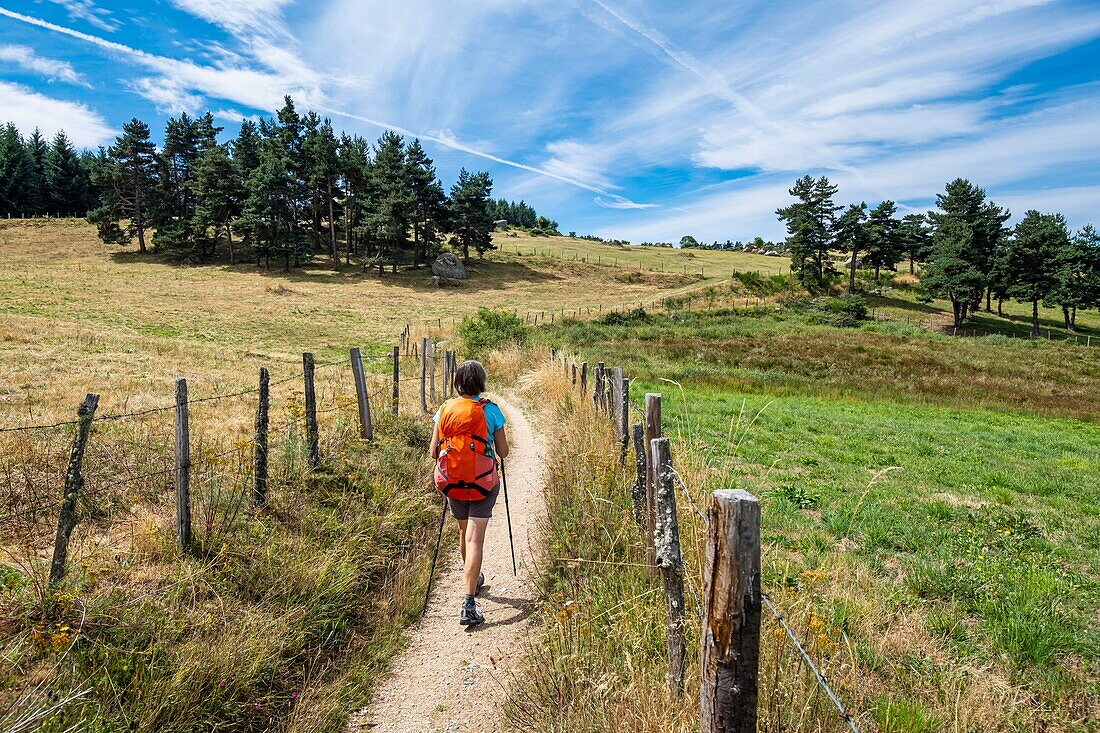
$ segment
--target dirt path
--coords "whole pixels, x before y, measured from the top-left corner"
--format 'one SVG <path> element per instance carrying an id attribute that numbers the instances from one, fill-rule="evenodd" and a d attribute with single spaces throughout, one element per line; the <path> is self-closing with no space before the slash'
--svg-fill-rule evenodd
<path id="1" fill-rule="evenodd" d="M 534 592 L 530 585 L 531 557 L 541 547 L 536 537 L 537 518 L 544 511 L 541 474 L 542 439 L 521 411 L 494 394 L 509 423 L 511 453 L 507 461 L 508 490 L 519 578 L 512 574 L 503 496 L 498 501 L 488 528 L 483 569 L 487 580 L 478 603 L 487 621 L 469 631 L 457 624 L 462 595 L 462 565 L 456 549 L 441 555 L 428 612 L 406 632 L 407 647 L 393 662 L 389 677 L 379 685 L 368 708 L 354 715 L 349 728 L 354 733 L 405 733 L 426 731 L 491 733 L 505 730 L 501 711 L 508 674 L 522 661 L 523 642 L 532 624 Z M 445 532 L 453 534 L 458 530 L 454 519 L 448 515 Z"/>

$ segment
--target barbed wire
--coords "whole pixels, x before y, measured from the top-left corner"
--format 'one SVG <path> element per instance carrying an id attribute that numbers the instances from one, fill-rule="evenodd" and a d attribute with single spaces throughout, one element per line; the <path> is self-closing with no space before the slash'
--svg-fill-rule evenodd
<path id="1" fill-rule="evenodd" d="M 176 404 L 162 406 L 123 413 L 119 413 L 97 416 L 92 418 L 91 423 L 112 422 L 135 417 L 142 417 L 153 414 L 176 410 Z M 29 425 L 0 428 L 0 434 L 20 432 L 45 430 L 77 425 L 82 421 L 76 419 L 49 424 Z M 256 393 L 260 390 L 259 385 L 234 392 L 200 397 L 188 400 L 187 404 L 191 405 L 224 400 Z M 302 378 L 304 374 L 301 373 L 269 382 L 268 387 L 276 386 Z"/>
<path id="2" fill-rule="evenodd" d="M 812 659 L 801 642 L 794 633 L 777 607 L 766 593 L 761 593 L 762 600 L 774 617 L 777 620 L 814 674 L 818 683 L 824 690 L 837 709 L 840 716 L 854 733 L 861 733 L 853 718 L 847 711 L 843 703 L 830 687 L 826 679 Z"/>

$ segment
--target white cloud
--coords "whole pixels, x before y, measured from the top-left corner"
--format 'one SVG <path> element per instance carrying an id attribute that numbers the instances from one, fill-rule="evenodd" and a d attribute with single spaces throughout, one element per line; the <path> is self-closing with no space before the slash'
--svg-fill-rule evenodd
<path id="1" fill-rule="evenodd" d="M 82 75 L 68 62 L 39 56 L 31 47 L 17 45 L 2 45 L 0 49 L 0 62 L 13 63 L 27 70 L 45 77 L 49 82 L 58 81 L 76 85 L 89 86 Z"/>
<path id="2" fill-rule="evenodd" d="M 251 35 L 277 35 L 290 38 L 278 14 L 294 0 L 235 0 L 229 3 L 222 0 L 172 0 L 173 4 L 185 11 L 221 27 L 238 36 Z"/>
<path id="3" fill-rule="evenodd" d="M 112 140 L 114 132 L 102 116 L 85 105 L 49 97 L 19 85 L 0 81 L 0 99 L 5 100 L 0 108 L 0 120 L 13 122 L 25 135 L 38 126 L 46 138 L 51 138 L 59 131 L 63 130 L 77 147 L 94 147 Z"/>
<path id="4" fill-rule="evenodd" d="M 99 29 L 109 32 L 117 31 L 121 26 L 112 16 L 110 12 L 99 7 L 91 0 L 49 0 L 54 4 L 62 6 L 67 12 L 70 18 L 74 20 L 82 20 Z"/>

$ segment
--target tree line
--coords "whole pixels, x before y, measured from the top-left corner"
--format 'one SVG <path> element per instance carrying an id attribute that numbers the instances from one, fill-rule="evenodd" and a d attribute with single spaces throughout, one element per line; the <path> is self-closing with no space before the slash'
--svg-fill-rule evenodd
<path id="1" fill-rule="evenodd" d="M 1032 334 L 1039 335 L 1039 305 L 1061 308 L 1066 328 L 1073 331 L 1078 310 L 1100 307 L 1100 234 L 1090 224 L 1071 233 L 1062 214 L 1029 210 L 1015 227 L 1006 227 L 1011 212 L 988 199 L 984 190 L 965 179 L 953 179 L 937 197 L 936 210 L 897 217 L 897 203 L 888 199 L 869 209 L 864 201 L 843 206 L 834 202 L 839 188 L 823 176 L 816 179 L 809 175 L 800 178 L 788 192 L 796 201 L 776 212 L 787 228 L 792 272 L 811 293 L 824 290 L 840 273 L 833 262 L 833 252 L 845 253 L 849 292 L 856 291 L 856 270 L 862 268 L 874 269 L 876 284 L 881 270 L 895 271 L 899 262 L 908 261 L 909 272 L 914 274 L 916 262 L 923 265 L 921 286 L 928 295 L 947 298 L 951 302 L 956 327 L 982 308 L 992 313 L 992 301 L 996 299 L 998 315 L 1006 298 L 1032 304 Z"/>
<path id="2" fill-rule="evenodd" d="M 560 234 L 558 222 L 541 215 L 531 206 L 524 201 L 515 202 L 506 200 L 502 198 L 492 202 L 493 217 L 498 221 L 505 221 L 508 225 L 530 231 L 548 235 L 553 234 Z"/>
<path id="3" fill-rule="evenodd" d="M 446 191 L 418 138 L 410 142 L 389 130 L 371 145 L 361 137 L 336 133 L 330 121 L 311 112 L 301 115 L 288 95 L 272 119 L 244 120 L 235 139 L 222 143 L 211 113 L 194 118 L 185 114 L 168 120 L 161 145 L 154 143 L 149 126 L 136 118 L 125 124 L 114 144 L 95 153 L 76 154 L 62 132 L 42 154 L 41 174 L 33 164 L 40 134 L 25 140 L 9 123 L 0 142 L 0 212 L 39 214 L 54 211 L 88 216 L 104 242 L 128 246 L 136 240 L 139 251 L 179 250 L 204 260 L 216 256 L 222 244 L 231 264 L 248 257 L 267 270 L 272 259 L 281 260 L 284 272 L 319 254 L 350 264 L 354 255 L 381 271 L 410 260 L 417 267 L 430 261 L 448 240 L 469 261 L 471 249 L 480 255 L 494 248 L 491 240 L 496 204 L 491 198 L 493 181 L 487 172 L 460 171 L 457 181 Z"/>
<path id="4" fill-rule="evenodd" d="M 52 216 L 82 216 L 97 204 L 98 193 L 91 181 L 91 172 L 96 164 L 95 155 L 86 151 L 78 152 L 64 132 L 59 132 L 48 142 L 37 128 L 25 139 L 13 123 L 7 123 L 0 134 L 0 217 Z"/>

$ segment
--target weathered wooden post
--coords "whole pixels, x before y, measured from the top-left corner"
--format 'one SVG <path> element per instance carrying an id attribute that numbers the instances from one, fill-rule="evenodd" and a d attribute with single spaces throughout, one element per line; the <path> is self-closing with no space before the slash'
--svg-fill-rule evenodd
<path id="1" fill-rule="evenodd" d="M 314 378 L 315 372 L 315 361 L 312 353 L 306 352 L 303 356 L 304 390 L 306 429 L 307 444 L 309 452 L 309 466 L 314 469 L 320 465 L 319 452 L 319 432 L 317 420 L 316 395 Z"/>
<path id="2" fill-rule="evenodd" d="M 618 413 L 619 425 L 618 431 L 620 440 L 620 466 L 625 466 L 626 457 L 630 440 L 629 419 L 629 379 L 622 377 L 620 382 L 621 386 L 619 391 L 620 407 Z"/>
<path id="3" fill-rule="evenodd" d="M 588 362 L 582 360 L 580 370 L 580 391 L 582 395 L 587 395 L 588 371 Z"/>
<path id="4" fill-rule="evenodd" d="M 571 385 L 574 389 L 577 385 L 578 379 L 578 367 L 576 363 L 572 363 L 571 381 Z"/>
<path id="5" fill-rule="evenodd" d="M 701 733 L 756 733 L 757 727 L 758 672 L 761 610 L 760 562 L 760 512 L 758 499 L 744 490 L 718 490 L 710 496 L 707 509 L 707 544 L 704 568 L 705 587 L 703 595 L 704 617 L 701 636 L 701 688 L 700 693 Z"/>
<path id="6" fill-rule="evenodd" d="M 50 585 L 59 583 L 64 573 L 69 541 L 76 522 L 76 507 L 78 496 L 83 487 L 82 462 L 93 419 L 98 406 L 99 394 L 88 393 L 77 410 L 78 424 L 71 447 L 65 482 L 64 492 L 60 508 L 54 548 L 49 577 Z"/>
<path id="7" fill-rule="evenodd" d="M 427 412 L 428 410 L 426 379 L 427 375 L 427 352 L 429 339 L 423 337 L 421 341 L 420 378 L 420 399 L 422 412 Z"/>
<path id="8" fill-rule="evenodd" d="M 646 470 L 645 517 L 647 557 L 647 561 L 650 568 L 655 568 L 655 507 L 656 469 L 648 450 L 644 450 L 647 460 Z M 645 446 L 649 446 L 654 439 L 662 437 L 661 414 L 661 395 L 657 393 L 646 393 L 645 398 Z"/>
<path id="9" fill-rule="evenodd" d="M 181 550 L 188 550 L 191 540 L 190 467 L 188 389 L 186 379 L 177 379 L 175 386 L 176 405 L 175 410 L 175 459 L 177 539 Z"/>
<path id="10" fill-rule="evenodd" d="M 258 401 L 255 422 L 254 479 L 252 497 L 252 501 L 255 506 L 263 506 L 266 502 L 266 497 L 268 478 L 268 447 L 270 388 L 270 379 L 268 369 L 262 366 L 259 370 L 259 378 Z"/>
<path id="11" fill-rule="evenodd" d="M 659 438 L 652 441 L 650 447 L 651 459 L 657 469 L 656 514 L 656 563 L 660 573 L 665 593 L 666 613 L 666 636 L 668 651 L 668 680 L 672 693 L 678 697 L 683 694 L 686 658 L 684 586 L 683 566 L 676 509 L 674 479 L 668 438 Z"/>
<path id="12" fill-rule="evenodd" d="M 394 346 L 392 356 L 393 361 L 392 368 L 392 412 L 396 417 L 399 413 L 399 399 L 400 393 L 399 389 L 400 379 L 400 347 Z"/>
<path id="13" fill-rule="evenodd" d="M 434 342 L 429 340 L 426 345 L 426 352 L 428 357 L 429 387 L 430 400 L 429 404 L 434 405 L 437 400 L 435 373 L 435 346 Z"/>
<path id="14" fill-rule="evenodd" d="M 636 479 L 631 489 L 631 495 L 634 519 L 644 534 L 645 531 L 646 474 L 648 462 L 645 446 L 645 423 L 635 423 L 632 427 L 633 445 L 635 454 L 636 470 Z"/>
<path id="15" fill-rule="evenodd" d="M 623 438 L 621 430 L 622 425 L 621 414 L 622 400 L 621 391 L 623 379 L 623 367 L 614 367 L 611 371 L 611 375 L 610 382 L 608 386 L 609 414 L 613 424 L 614 432 L 617 442 Z"/>
<path id="16" fill-rule="evenodd" d="M 350 349 L 350 357 L 356 391 L 360 425 L 360 435 L 363 440 L 371 440 L 373 436 L 373 430 L 369 399 L 360 349 L 355 347 Z"/>
<path id="17" fill-rule="evenodd" d="M 595 406 L 597 410 L 603 410 L 606 404 L 605 399 L 604 387 L 605 373 L 605 363 L 601 361 L 597 363 L 594 384 L 594 394 L 593 394 Z"/>

